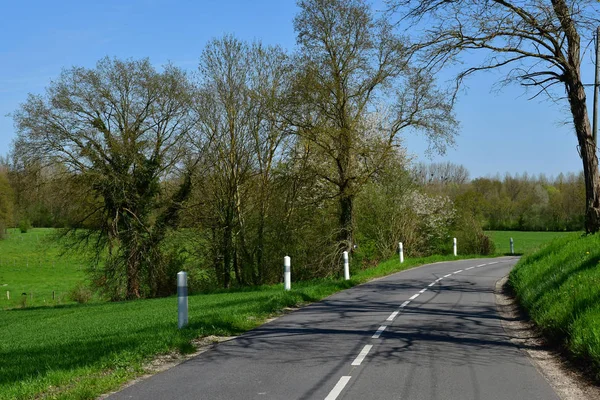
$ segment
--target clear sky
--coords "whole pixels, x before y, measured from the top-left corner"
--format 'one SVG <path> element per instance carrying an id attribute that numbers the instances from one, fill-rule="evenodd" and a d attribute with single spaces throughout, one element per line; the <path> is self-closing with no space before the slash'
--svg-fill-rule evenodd
<path id="1" fill-rule="evenodd" d="M 196 69 L 201 51 L 209 39 L 231 33 L 244 40 L 260 39 L 267 44 L 278 44 L 291 52 L 296 46 L 292 20 L 297 11 L 295 0 L 101 0 L 93 2 L 77 0 L 37 0 L 20 2 L 3 0 L 0 30 L 0 155 L 7 154 L 15 134 L 12 120 L 7 114 L 13 112 L 26 98 L 28 93 L 41 93 L 51 80 L 56 78 L 62 69 L 74 66 L 93 67 L 101 57 L 136 58 L 148 57 L 158 67 L 168 62 L 190 71 Z M 576 139 L 570 121 L 566 103 L 559 107 L 549 102 L 528 101 L 519 87 L 508 87 L 499 94 L 491 93 L 492 85 L 499 75 L 483 74 L 468 81 L 469 89 L 460 96 L 456 112 L 461 123 L 460 134 L 456 139 L 456 146 L 443 157 L 425 158 L 426 141 L 420 136 L 408 135 L 403 139 L 407 148 L 417 159 L 425 161 L 451 161 L 468 167 L 472 177 L 509 173 L 520 173 L 556 175 L 561 172 L 577 172 L 582 169 L 576 146 Z M 592 83 L 594 78 L 590 58 L 586 56 L 585 83 Z"/>

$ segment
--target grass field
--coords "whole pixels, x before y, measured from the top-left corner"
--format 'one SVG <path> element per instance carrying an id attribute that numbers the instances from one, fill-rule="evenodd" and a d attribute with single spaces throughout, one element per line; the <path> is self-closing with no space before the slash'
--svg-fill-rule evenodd
<path id="1" fill-rule="evenodd" d="M 546 243 L 550 242 L 551 240 L 569 235 L 571 232 L 533 232 L 511 231 L 486 231 L 485 233 L 490 236 L 495 245 L 497 254 L 510 254 L 510 238 L 513 238 L 514 242 L 514 250 L 516 254 L 526 254 L 536 250 Z"/>
<path id="2" fill-rule="evenodd" d="M 78 283 L 85 280 L 85 271 L 86 265 L 84 259 L 73 254 L 60 255 L 63 251 L 53 238 L 54 229 L 36 228 L 30 230 L 26 233 L 22 233 L 17 229 L 10 229 L 8 237 L 0 242 L 0 309 L 19 306 L 24 303 L 28 306 L 54 305 L 72 302 L 68 297 L 68 292 L 74 288 Z M 6 292 L 10 292 L 10 301 L 7 297 Z"/>
<path id="3" fill-rule="evenodd" d="M 531 318 L 550 340 L 565 346 L 572 354 L 594 369 L 596 375 L 600 380 L 600 235 L 583 236 L 574 233 L 553 242 L 539 251 L 522 258 L 510 275 L 510 282 L 516 293 L 519 301 Z"/>

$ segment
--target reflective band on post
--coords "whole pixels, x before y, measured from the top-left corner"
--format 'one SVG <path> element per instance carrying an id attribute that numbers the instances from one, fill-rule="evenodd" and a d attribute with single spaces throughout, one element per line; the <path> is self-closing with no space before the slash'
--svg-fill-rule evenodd
<path id="1" fill-rule="evenodd" d="M 188 324 L 188 294 L 187 277 L 187 273 L 182 271 L 177 274 L 177 283 L 178 305 L 178 328 L 180 329 L 184 327 Z"/>

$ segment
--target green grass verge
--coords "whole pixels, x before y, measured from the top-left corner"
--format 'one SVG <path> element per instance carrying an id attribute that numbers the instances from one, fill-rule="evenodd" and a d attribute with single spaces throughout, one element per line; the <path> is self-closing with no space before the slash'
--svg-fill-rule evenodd
<path id="1" fill-rule="evenodd" d="M 510 275 L 510 283 L 514 289 L 518 300 L 531 318 L 550 340 L 563 345 L 575 356 L 583 360 L 594 369 L 596 376 L 600 378 L 600 235 L 583 236 L 577 233 L 573 233 L 561 238 L 557 239 L 540 250 L 521 259 Z"/>
<path id="2" fill-rule="evenodd" d="M 538 249 L 546 243 L 560 237 L 564 237 L 570 234 L 570 232 L 546 232 L 510 231 L 486 231 L 485 233 L 491 238 L 495 245 L 497 255 L 498 254 L 510 254 L 510 238 L 513 238 L 514 242 L 514 249 L 516 254 L 525 254 L 530 253 Z"/>
<path id="3" fill-rule="evenodd" d="M 378 277 L 428 263 L 456 259 L 450 256 L 435 256 L 418 259 L 408 259 L 402 265 L 395 259 L 384 262 L 374 268 L 356 272 L 350 281 L 333 279 L 294 283 L 290 292 L 284 292 L 282 285 L 267 286 L 210 294 L 194 295 L 189 298 L 189 327 L 179 331 L 176 326 L 176 297 L 116 303 L 103 303 L 15 309 L 0 311 L 0 330 L 2 337 L 0 344 L 0 397 L 4 399 L 26 399 L 42 397 L 61 399 L 92 399 L 143 373 L 144 363 L 160 354 L 175 350 L 187 352 L 192 350 L 191 339 L 211 335 L 236 335 L 262 324 L 266 318 L 278 314 L 285 308 L 316 301 L 336 292 Z"/>

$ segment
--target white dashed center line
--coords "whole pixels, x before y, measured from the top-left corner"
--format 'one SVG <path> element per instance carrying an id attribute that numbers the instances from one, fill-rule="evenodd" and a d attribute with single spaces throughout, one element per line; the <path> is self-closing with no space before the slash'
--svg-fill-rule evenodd
<path id="1" fill-rule="evenodd" d="M 387 319 L 387 321 L 393 321 L 396 317 L 398 315 L 399 311 L 394 311 Z"/>
<path id="2" fill-rule="evenodd" d="M 325 399 L 326 400 L 336 400 L 351 378 L 351 376 L 342 376 L 334 387 Z M 485 266 L 500 263 L 498 261 L 485 264 L 481 264 L 476 266 L 472 266 L 464 269 L 458 270 L 450 274 L 445 275 L 437 279 L 427 286 L 431 287 L 442 280 L 456 274 Z M 354 366 L 360 366 L 374 345 L 365 345 L 351 365 Z M 403 302 L 400 308 L 406 307 L 410 302 L 410 300 L 414 300 L 421 294 L 428 290 L 426 287 L 409 298 L 409 300 Z M 372 336 L 373 339 L 378 339 L 388 326 L 382 324 Z M 399 315 L 400 309 L 392 313 L 387 319 L 386 321 L 392 321 Z"/>
<path id="3" fill-rule="evenodd" d="M 334 400 L 336 399 L 347 384 L 351 378 L 351 376 L 342 376 L 339 380 L 338 382 L 332 390 L 325 399 L 326 400 Z"/>
<path id="4" fill-rule="evenodd" d="M 379 327 L 379 328 L 372 337 L 372 338 L 376 339 L 380 337 L 380 336 L 387 327 L 388 326 L 383 325 Z"/>
<path id="5" fill-rule="evenodd" d="M 365 358 L 373 346 L 374 345 L 365 345 L 364 347 L 356 358 L 352 363 L 351 365 L 354 366 L 359 366 Z"/>

